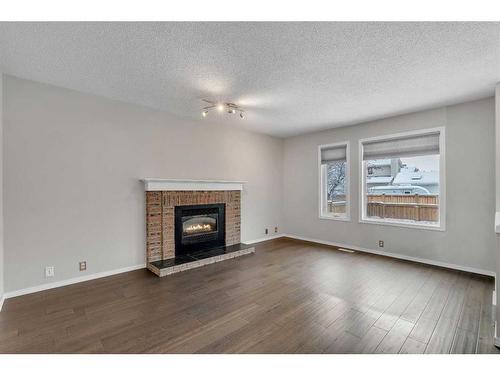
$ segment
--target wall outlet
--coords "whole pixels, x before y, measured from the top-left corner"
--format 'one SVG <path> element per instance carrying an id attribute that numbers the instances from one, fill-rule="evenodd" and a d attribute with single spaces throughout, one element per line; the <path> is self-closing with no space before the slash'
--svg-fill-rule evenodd
<path id="1" fill-rule="evenodd" d="M 86 261 L 82 261 L 80 262 L 79 263 L 79 271 L 86 271 L 87 267 L 86 265 Z"/>
<path id="2" fill-rule="evenodd" d="M 269 233 L 268 228 L 265 228 L 265 234 L 267 235 Z"/>
<path id="3" fill-rule="evenodd" d="M 54 266 L 49 266 L 45 267 L 45 276 L 46 278 L 53 277 L 54 277 L 55 271 Z"/>
<path id="4" fill-rule="evenodd" d="M 274 232 L 277 233 L 278 233 L 278 229 L 277 225 L 274 229 Z"/>
<path id="5" fill-rule="evenodd" d="M 379 240 L 379 247 L 384 247 L 384 241 L 383 240 Z"/>

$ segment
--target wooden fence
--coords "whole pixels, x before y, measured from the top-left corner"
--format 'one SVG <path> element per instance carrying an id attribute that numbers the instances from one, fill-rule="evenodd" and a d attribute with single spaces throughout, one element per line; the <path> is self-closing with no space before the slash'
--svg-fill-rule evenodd
<path id="1" fill-rule="evenodd" d="M 397 219 L 436 222 L 439 220 L 439 197 L 436 195 L 388 195 L 383 194 L 381 195 L 367 195 L 367 217 L 373 217 Z M 329 212 L 334 213 L 345 213 L 345 201 L 329 201 L 328 206 Z"/>
<path id="2" fill-rule="evenodd" d="M 413 195 L 367 195 L 367 211 L 366 213 L 368 217 L 374 217 L 400 219 L 419 221 L 424 221 L 437 222 L 439 219 L 439 213 L 438 196 L 434 195 L 430 195 L 422 196 L 417 194 Z"/>
<path id="3" fill-rule="evenodd" d="M 345 200 L 343 201 L 328 201 L 328 212 L 337 214 L 346 213 L 346 202 Z"/>

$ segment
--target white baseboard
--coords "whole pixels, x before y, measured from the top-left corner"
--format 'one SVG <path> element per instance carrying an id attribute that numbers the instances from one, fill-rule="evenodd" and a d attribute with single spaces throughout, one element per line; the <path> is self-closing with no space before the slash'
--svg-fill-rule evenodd
<path id="1" fill-rule="evenodd" d="M 281 236 L 300 240 L 312 242 L 320 244 L 351 249 L 358 251 L 364 252 L 400 259 L 421 263 L 453 269 L 468 272 L 489 276 L 496 277 L 496 273 L 493 271 L 486 270 L 465 266 L 422 258 L 420 258 L 394 253 L 370 249 L 352 245 L 321 240 L 289 234 L 284 234 Z"/>
<path id="2" fill-rule="evenodd" d="M 1 313 L 2 309 L 5 299 L 5 297 L 3 294 L 0 298 L 0 311 Z"/>
<path id="3" fill-rule="evenodd" d="M 136 270 L 146 268 L 146 264 L 141 264 L 139 265 L 131 266 L 119 269 L 108 271 L 101 272 L 83 276 L 40 285 L 32 287 L 14 291 L 4 293 L 3 299 L 6 299 L 14 297 L 33 293 L 45 290 L 56 288 L 73 284 L 105 277 Z"/>
<path id="4" fill-rule="evenodd" d="M 288 235 L 282 234 L 275 234 L 273 235 L 268 235 L 268 236 L 252 240 L 244 241 L 242 242 L 245 244 L 252 244 L 260 242 L 262 242 L 287 236 Z"/>
<path id="5" fill-rule="evenodd" d="M 132 266 L 114 270 L 102 272 L 84 276 L 63 280 L 51 283 L 42 284 L 40 285 L 5 293 L 1 299 L 0 310 L 1 312 L 1 307 L 6 299 L 19 296 L 69 285 L 77 283 L 114 275 L 139 269 L 146 268 L 146 264 L 142 264 L 140 265 Z M 285 236 L 282 234 L 276 234 L 265 237 L 248 241 L 244 241 L 245 244 L 251 244 L 265 241 L 279 238 Z"/>

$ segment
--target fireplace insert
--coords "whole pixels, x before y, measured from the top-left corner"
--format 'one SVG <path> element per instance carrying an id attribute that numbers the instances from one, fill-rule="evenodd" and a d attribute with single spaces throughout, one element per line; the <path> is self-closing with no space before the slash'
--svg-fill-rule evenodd
<path id="1" fill-rule="evenodd" d="M 225 204 L 208 204 L 204 205 L 175 206 L 175 255 L 177 256 L 206 249 L 208 249 L 225 245 Z"/>

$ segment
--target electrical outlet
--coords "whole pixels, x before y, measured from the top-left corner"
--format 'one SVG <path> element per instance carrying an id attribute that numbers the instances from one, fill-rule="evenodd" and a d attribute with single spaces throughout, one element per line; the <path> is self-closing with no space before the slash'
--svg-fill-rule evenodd
<path id="1" fill-rule="evenodd" d="M 86 265 L 86 261 L 82 261 L 80 262 L 79 263 L 79 271 L 86 271 L 87 267 Z"/>
<path id="2" fill-rule="evenodd" d="M 54 266 L 49 266 L 45 267 L 45 276 L 46 278 L 53 277 L 54 277 L 55 271 Z"/>
<path id="3" fill-rule="evenodd" d="M 384 247 L 384 241 L 383 240 L 379 240 L 379 247 Z"/>
<path id="4" fill-rule="evenodd" d="M 277 233 L 278 233 L 278 229 L 277 225 L 274 229 L 274 232 Z"/>
<path id="5" fill-rule="evenodd" d="M 267 235 L 269 233 L 268 228 L 265 228 L 265 234 Z"/>

